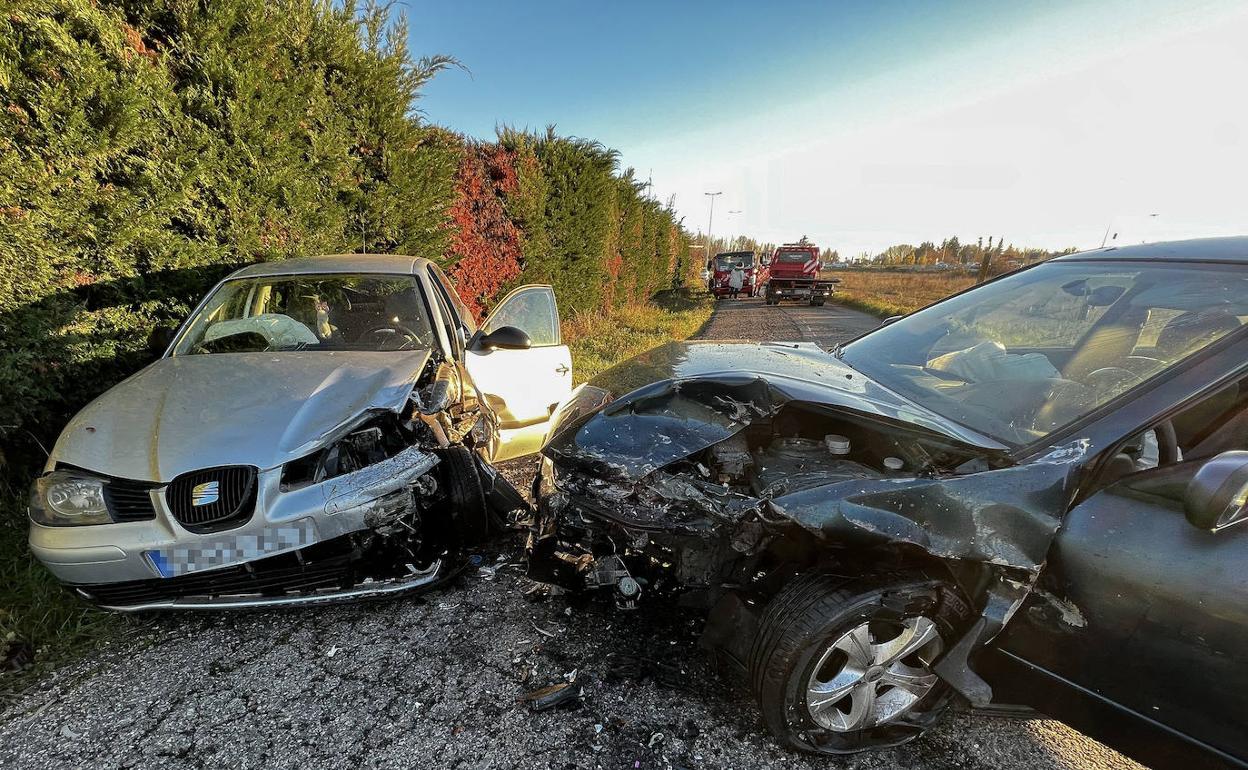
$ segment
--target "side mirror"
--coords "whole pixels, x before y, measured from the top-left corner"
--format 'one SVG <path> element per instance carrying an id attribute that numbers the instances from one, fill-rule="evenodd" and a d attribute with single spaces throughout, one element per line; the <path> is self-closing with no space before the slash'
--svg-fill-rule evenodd
<path id="1" fill-rule="evenodd" d="M 525 350 L 532 347 L 532 341 L 528 334 L 519 328 L 512 326 L 501 326 L 486 334 L 479 336 L 476 341 L 475 348 L 485 350 L 502 349 Z"/>
<path id="2" fill-rule="evenodd" d="M 1205 463 L 1197 472 L 1188 485 L 1184 499 L 1184 507 L 1187 520 L 1199 529 L 1215 532 L 1248 519 L 1248 451 L 1229 451 L 1218 455 Z"/>
<path id="3" fill-rule="evenodd" d="M 148 337 L 147 344 L 148 351 L 153 358 L 158 358 L 162 356 L 172 342 L 176 334 L 176 328 L 164 326 L 158 326 L 153 328 Z"/>
<path id="4" fill-rule="evenodd" d="M 895 315 L 886 318 L 883 320 L 878 328 L 882 328 L 886 326 L 890 325 L 900 320 L 905 317 L 902 315 Z"/>

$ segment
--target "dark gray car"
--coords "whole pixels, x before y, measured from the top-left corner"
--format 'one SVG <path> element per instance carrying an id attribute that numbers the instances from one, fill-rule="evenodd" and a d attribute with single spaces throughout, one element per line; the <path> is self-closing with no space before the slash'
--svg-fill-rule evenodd
<path id="1" fill-rule="evenodd" d="M 1017 712 L 1024 705 L 1055 715 L 1151 764 L 1248 761 L 1248 643 L 1248 528 L 1227 529 L 1248 516 L 1248 237 L 1099 250 L 1062 257 L 971 289 L 829 351 L 803 344 L 672 343 L 619 366 L 578 389 L 556 417 L 543 466 L 540 507 L 530 544 L 532 575 L 567 587 L 609 592 L 623 608 L 643 608 L 650 594 L 672 594 L 708 613 L 704 644 L 743 673 L 772 733 L 803 750 L 844 753 L 905 742 L 934 724 L 956 693 L 976 707 Z"/>

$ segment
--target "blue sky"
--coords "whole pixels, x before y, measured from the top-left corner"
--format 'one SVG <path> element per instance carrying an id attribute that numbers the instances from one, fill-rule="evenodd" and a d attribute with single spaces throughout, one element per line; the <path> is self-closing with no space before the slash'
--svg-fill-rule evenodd
<path id="1" fill-rule="evenodd" d="M 1245 4 L 1206 0 L 1176 4 L 1114 1 L 1101 3 L 765 2 L 671 3 L 476 2 L 404 4 L 413 54 L 453 54 L 471 71 L 442 73 L 427 88 L 419 105 L 430 120 L 476 137 L 491 138 L 498 123 L 539 128 L 553 122 L 561 133 L 591 137 L 618 150 L 643 179 L 652 173 L 657 197 L 673 196 L 690 229 L 706 228 L 706 191 L 724 190 L 716 208 L 743 212 L 718 222 L 714 232 L 746 232 L 779 241 L 807 234 L 846 253 L 875 250 L 894 242 L 996 234 L 1015 242 L 1046 246 L 1095 245 L 1108 222 L 1162 209 L 1160 221 L 1210 231 L 1241 226 L 1225 198 L 1248 170 L 1248 108 L 1237 103 L 1248 68 L 1242 43 L 1248 24 Z M 1166 105 L 1203 112 L 1198 126 L 1157 111 Z M 1198 198 L 1176 196 L 1174 186 L 1203 189 Z M 1132 127 L 1125 143 L 1115 121 Z M 1160 168 L 1145 173 L 1160 152 Z"/>

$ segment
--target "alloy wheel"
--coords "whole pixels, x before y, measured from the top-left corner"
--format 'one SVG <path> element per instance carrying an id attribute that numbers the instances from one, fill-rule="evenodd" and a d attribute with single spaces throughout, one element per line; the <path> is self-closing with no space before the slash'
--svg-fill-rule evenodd
<path id="1" fill-rule="evenodd" d="M 822 653 L 809 678 L 806 688 L 806 707 L 812 720 L 821 727 L 836 732 L 848 732 L 885 724 L 905 714 L 937 685 L 938 677 L 931 671 L 931 664 L 943 649 L 943 642 L 934 622 L 923 615 L 891 621 L 871 620 L 860 624 L 840 636 Z"/>

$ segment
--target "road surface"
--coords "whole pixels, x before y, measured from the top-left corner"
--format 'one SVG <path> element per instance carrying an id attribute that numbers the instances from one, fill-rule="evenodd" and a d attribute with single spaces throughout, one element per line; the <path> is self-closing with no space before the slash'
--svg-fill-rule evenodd
<path id="1" fill-rule="evenodd" d="M 671 608 L 622 613 L 609 606 L 560 597 L 528 598 L 515 543 L 479 554 L 484 568 L 463 576 L 455 586 L 422 597 L 320 609 L 155 616 L 132 623 L 127 634 L 0 707 L 0 768 L 358 768 L 781 768 L 797 770 L 840 768 L 1134 768 L 1129 761 L 1058 723 L 952 715 L 925 737 L 899 749 L 835 759 L 791 754 L 766 736 L 750 697 L 714 671 L 697 644 L 698 619 Z M 701 337 L 809 339 L 827 345 L 876 325 L 873 318 L 837 307 L 765 306 L 761 300 L 724 301 Z M 579 708 L 535 713 L 520 701 L 523 693 L 573 677 L 585 687 Z M 531 462 L 507 468 L 518 480 L 531 472 Z"/>
<path id="2" fill-rule="evenodd" d="M 817 307 L 786 302 L 776 306 L 767 306 L 762 298 L 743 298 L 735 300 L 724 299 L 717 302 L 716 311 L 711 320 L 698 336 L 702 339 L 726 340 L 733 339 L 785 341 L 807 341 L 830 347 L 877 327 L 880 322 L 873 316 L 833 304 Z"/>

